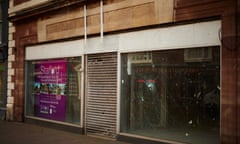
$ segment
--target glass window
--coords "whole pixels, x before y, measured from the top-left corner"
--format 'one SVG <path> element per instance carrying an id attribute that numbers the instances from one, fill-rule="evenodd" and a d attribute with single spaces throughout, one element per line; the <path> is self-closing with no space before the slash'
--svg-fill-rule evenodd
<path id="1" fill-rule="evenodd" d="M 220 125 L 220 51 L 218 47 L 208 47 L 204 48 L 199 48 L 183 49 L 146 52 L 122 54 L 121 57 L 121 113 L 121 132 L 162 139 L 187 143 L 204 144 L 220 143 L 219 129 Z"/>
<path id="2" fill-rule="evenodd" d="M 27 99 L 26 103 L 27 107 L 26 110 L 27 116 L 34 116 L 52 120 L 61 121 L 76 124 L 80 124 L 80 103 L 81 99 L 80 95 L 81 91 L 81 73 L 80 69 L 82 68 L 81 61 L 81 57 L 72 57 L 74 58 L 69 58 L 49 60 L 29 61 L 27 69 Z"/>

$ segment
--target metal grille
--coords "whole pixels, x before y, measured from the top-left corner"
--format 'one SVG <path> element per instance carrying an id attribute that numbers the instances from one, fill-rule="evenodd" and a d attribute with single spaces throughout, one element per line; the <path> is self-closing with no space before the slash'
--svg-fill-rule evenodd
<path id="1" fill-rule="evenodd" d="M 87 133 L 106 137 L 115 138 L 116 134 L 116 130 L 117 100 L 117 53 L 105 53 L 103 54 L 96 54 L 88 55 L 87 58 L 87 102 L 86 123 Z"/>

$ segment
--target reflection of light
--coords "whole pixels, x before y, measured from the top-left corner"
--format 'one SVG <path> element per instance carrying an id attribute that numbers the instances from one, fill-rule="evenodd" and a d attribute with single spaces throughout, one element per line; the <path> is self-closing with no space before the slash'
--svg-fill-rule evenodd
<path id="1" fill-rule="evenodd" d="M 144 99 L 142 95 L 141 99 L 143 103 L 144 101 Z"/>
<path id="2" fill-rule="evenodd" d="M 149 83 L 156 83 L 158 81 L 150 79 L 148 80 L 140 79 L 136 81 L 139 83 L 146 83 L 144 82 Z"/>
<path id="3" fill-rule="evenodd" d="M 55 73 L 54 69 L 51 69 L 51 74 L 54 74 Z"/>
<path id="4" fill-rule="evenodd" d="M 193 124 L 193 121 L 191 120 L 187 123 L 189 123 L 189 125 Z"/>
<path id="5" fill-rule="evenodd" d="M 154 83 L 148 82 L 145 83 L 149 90 L 152 91 L 154 90 Z"/>
<path id="6" fill-rule="evenodd" d="M 139 82 L 137 83 L 144 83 L 146 81 L 141 79 L 137 81 Z"/>
<path id="7" fill-rule="evenodd" d="M 152 88 L 153 87 L 153 83 L 147 83 L 148 88 Z"/>
<path id="8" fill-rule="evenodd" d="M 137 80 L 138 83 L 143 83 L 151 90 L 153 90 L 154 86 L 154 84 L 158 81 L 151 79 L 146 80 L 142 79 Z"/>

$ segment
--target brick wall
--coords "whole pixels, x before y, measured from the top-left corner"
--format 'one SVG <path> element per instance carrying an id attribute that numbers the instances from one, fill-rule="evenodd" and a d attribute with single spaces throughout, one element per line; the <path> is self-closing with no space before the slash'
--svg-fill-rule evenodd
<path id="1" fill-rule="evenodd" d="M 14 113 L 14 119 L 18 120 L 16 121 L 21 121 L 23 120 L 24 112 L 24 103 L 25 89 L 24 84 L 25 86 L 25 46 L 31 44 L 33 44 L 37 42 L 37 20 L 35 19 L 28 19 L 30 20 L 25 20 L 24 23 L 19 23 L 16 28 L 16 36 L 17 34 L 16 41 L 16 46 L 17 46 L 14 53 L 16 58 L 15 63 L 14 61 L 13 66 L 15 69 L 15 75 L 14 79 L 15 87 L 13 94 L 15 98 Z"/>

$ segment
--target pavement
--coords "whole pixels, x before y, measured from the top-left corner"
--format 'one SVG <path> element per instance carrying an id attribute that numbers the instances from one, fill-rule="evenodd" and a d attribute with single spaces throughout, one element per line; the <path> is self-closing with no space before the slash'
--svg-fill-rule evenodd
<path id="1" fill-rule="evenodd" d="M 0 120 L 0 144 L 129 144 L 129 143 L 112 140 L 108 140 L 79 134 L 68 132 L 66 131 L 53 129 L 32 124 L 23 123 L 19 122 L 14 122 L 4 121 Z"/>

